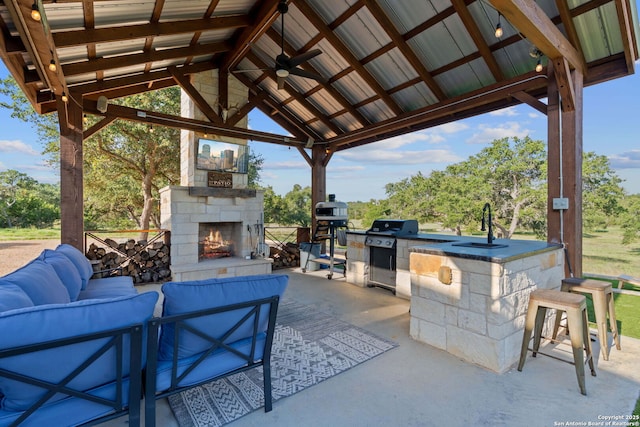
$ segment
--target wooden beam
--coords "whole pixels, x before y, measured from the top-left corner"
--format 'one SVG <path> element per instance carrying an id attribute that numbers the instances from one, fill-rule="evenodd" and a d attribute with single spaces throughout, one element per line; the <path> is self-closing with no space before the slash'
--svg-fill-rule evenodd
<path id="1" fill-rule="evenodd" d="M 189 33 L 193 33 L 197 31 L 211 31 L 225 29 L 243 28 L 249 26 L 251 21 L 247 15 L 235 15 L 196 19 L 160 22 L 152 22 L 138 25 L 116 26 L 101 28 L 54 32 L 53 39 L 58 48 L 70 47 L 92 43 L 109 43 L 152 37 L 165 36 Z"/>
<path id="2" fill-rule="evenodd" d="M 316 29 L 325 35 L 325 37 L 342 57 L 352 66 L 359 75 L 396 115 L 404 113 L 403 111 L 395 101 L 369 72 L 358 60 L 351 51 L 334 32 L 329 29 L 327 25 L 315 11 L 308 5 L 307 0 L 298 0 L 295 4 Z"/>
<path id="3" fill-rule="evenodd" d="M 259 103 L 266 99 L 268 95 L 266 92 L 262 91 L 256 95 L 250 93 L 248 101 L 245 105 L 239 108 L 234 114 L 230 115 L 227 119 L 226 124 L 230 126 L 235 126 L 239 120 L 248 115 L 250 111 L 254 109 Z"/>
<path id="4" fill-rule="evenodd" d="M 575 108 L 575 91 L 571 77 L 571 73 L 568 62 L 565 58 L 556 58 L 552 61 L 554 65 L 554 73 L 561 98 L 561 103 L 562 111 L 573 111 Z"/>
<path id="5" fill-rule="evenodd" d="M 561 57 L 567 58 L 571 66 L 579 70 L 582 75 L 586 74 L 586 64 L 579 53 L 564 36 L 557 27 L 540 7 L 532 0 L 488 0 L 509 22 L 513 26 L 517 29 L 532 43 L 549 58 L 553 59 Z"/>
<path id="6" fill-rule="evenodd" d="M 86 139 L 90 137 L 116 120 L 116 117 L 108 116 L 102 119 L 89 128 L 83 131 L 83 138 Z"/>
<path id="7" fill-rule="evenodd" d="M 444 92 L 402 36 L 396 29 L 395 25 L 387 16 L 386 12 L 373 0 L 366 0 L 365 3 L 368 8 L 384 30 L 391 39 L 393 44 L 397 47 L 414 69 L 437 99 L 441 101 L 447 98 Z M 467 14 L 472 23 L 473 20 L 464 5 L 464 10 Z M 463 0 L 454 0 L 454 4 L 463 2 Z M 501 71 L 497 73 L 502 77 Z M 493 70 L 490 63 L 489 68 Z M 494 59 L 493 63 L 497 66 Z"/>
<path id="8" fill-rule="evenodd" d="M 425 122 L 450 115 L 507 97 L 514 93 L 521 91 L 528 91 L 535 88 L 546 87 L 548 77 L 532 72 L 525 75 L 467 93 L 432 106 L 428 106 L 375 124 L 349 133 L 349 134 L 328 139 L 329 143 L 338 147 L 345 145 L 383 133 L 391 132 L 399 129 L 406 128 Z"/>
<path id="9" fill-rule="evenodd" d="M 279 15 L 277 11 L 278 1 L 263 1 L 258 3 L 257 9 L 251 10 L 248 16 L 255 17 L 249 26 L 245 27 L 241 34 L 234 38 L 234 48 L 225 55 L 222 62 L 221 68 L 230 72 L 237 65 L 251 49 L 250 45 L 262 35 L 269 28 Z"/>
<path id="10" fill-rule="evenodd" d="M 208 102 L 191 83 L 188 78 L 179 72 L 176 67 L 168 67 L 168 70 L 172 75 L 178 84 L 191 99 L 199 110 L 208 118 L 210 122 L 217 124 L 222 124 L 222 121 L 215 110 L 210 106 Z"/>
<path id="11" fill-rule="evenodd" d="M 116 105 L 109 105 L 107 116 L 138 122 L 153 124 L 173 128 L 189 130 L 199 132 L 207 132 L 229 137 L 243 139 L 289 146 L 302 145 L 306 145 L 306 140 L 299 140 L 286 136 L 254 130 L 231 127 L 223 124 L 215 124 L 205 121 L 150 111 L 146 111 L 138 109 Z M 104 115 L 95 109 L 95 101 L 85 101 L 83 104 L 84 110 L 92 114 L 99 115 Z"/>
<path id="12" fill-rule="evenodd" d="M 146 52 L 135 54 L 128 54 L 107 58 L 103 58 L 67 64 L 61 67 L 66 76 L 70 76 L 133 66 L 148 62 L 164 61 L 181 58 L 187 56 L 211 55 L 228 51 L 231 47 L 227 42 L 214 42 L 216 43 L 201 44 L 197 46 L 191 46 L 150 52 Z"/>
<path id="13" fill-rule="evenodd" d="M 634 73 L 635 62 L 638 58 L 638 49 L 634 32 L 634 27 L 632 15 L 630 11 L 630 7 L 627 0 L 615 0 L 616 10 L 618 16 L 618 20 L 620 24 L 621 37 L 626 61 L 629 74 Z"/>
<path id="14" fill-rule="evenodd" d="M 463 24 L 464 25 L 483 59 L 496 81 L 504 80 L 504 76 L 497 62 L 483 37 L 483 36 L 474 19 L 467 7 L 464 0 L 452 0 L 452 4 Z"/>
<path id="15" fill-rule="evenodd" d="M 512 96 L 522 102 L 530 106 L 543 114 L 547 115 L 547 105 L 537 99 L 526 92 L 522 91 L 512 93 Z"/>

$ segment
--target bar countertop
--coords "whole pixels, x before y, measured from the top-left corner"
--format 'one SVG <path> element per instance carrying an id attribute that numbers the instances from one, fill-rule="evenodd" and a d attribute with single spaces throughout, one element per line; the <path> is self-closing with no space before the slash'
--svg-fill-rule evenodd
<path id="1" fill-rule="evenodd" d="M 404 239 L 413 241 L 409 248 L 409 252 L 428 254 L 453 256 L 454 257 L 498 263 L 503 263 L 539 253 L 560 249 L 562 245 L 537 240 L 493 239 L 495 246 L 491 248 L 458 246 L 462 244 L 475 243 L 487 243 L 486 237 L 457 236 L 453 235 L 430 233 L 420 233 L 416 235 L 398 236 L 400 240 Z M 349 230 L 347 233 L 366 235 L 366 231 Z M 417 243 L 424 242 L 424 244 Z"/>

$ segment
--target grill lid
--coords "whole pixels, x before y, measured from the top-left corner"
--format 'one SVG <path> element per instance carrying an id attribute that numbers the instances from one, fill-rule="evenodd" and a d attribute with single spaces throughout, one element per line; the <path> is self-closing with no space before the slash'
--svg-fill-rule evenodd
<path id="1" fill-rule="evenodd" d="M 371 234 L 400 237 L 410 235 L 414 235 L 418 233 L 418 224 L 417 220 L 380 219 L 379 219 L 374 221 L 371 227 L 367 232 L 367 234 Z"/>

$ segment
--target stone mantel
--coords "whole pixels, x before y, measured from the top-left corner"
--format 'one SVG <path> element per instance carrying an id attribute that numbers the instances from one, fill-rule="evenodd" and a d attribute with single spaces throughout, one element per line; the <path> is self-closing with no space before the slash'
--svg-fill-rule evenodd
<path id="1" fill-rule="evenodd" d="M 255 198 L 257 193 L 255 189 L 237 188 L 225 188 L 203 187 L 188 187 L 189 195 L 192 196 L 213 197 L 222 198 L 232 198 L 236 197 L 243 198 Z"/>

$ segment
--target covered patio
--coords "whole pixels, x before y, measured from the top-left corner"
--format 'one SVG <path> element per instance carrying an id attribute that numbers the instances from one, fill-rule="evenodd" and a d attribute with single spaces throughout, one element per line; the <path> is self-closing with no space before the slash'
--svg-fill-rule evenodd
<path id="1" fill-rule="evenodd" d="M 215 134 L 219 136 L 284 145 L 297 149 L 311 168 L 313 205 L 326 199 L 326 172 L 333 153 L 523 103 L 548 116 L 548 241 L 565 245 L 574 275 L 582 275 L 582 113 L 583 87 L 632 74 L 638 57 L 638 23 L 636 2 L 628 0 L 553 1 L 505 0 L 434 0 L 422 3 L 397 1 L 233 0 L 192 1 L 144 0 L 138 2 L 69 0 L 7 0 L 0 5 L 0 56 L 38 114 L 57 112 L 60 120 L 61 210 L 62 241 L 81 248 L 83 232 L 83 140 L 116 120 L 128 120 L 183 129 L 197 136 Z M 114 105 L 110 100 L 177 85 L 199 112 L 198 118 L 173 116 Z M 263 111 L 290 134 L 285 136 L 247 128 L 246 115 L 254 108 Z M 195 75 L 210 74 L 216 84 L 208 97 L 200 92 Z M 103 119 L 84 130 L 83 117 L 87 113 Z M 568 208 L 552 209 L 553 198 L 566 198 Z"/>
<path id="2" fill-rule="evenodd" d="M 398 347 L 334 377 L 274 403 L 273 412 L 267 413 L 259 409 L 233 422 L 233 427 L 254 426 L 452 426 L 533 426 L 590 425 L 607 425 L 605 417 L 620 416 L 615 422 L 627 422 L 640 392 L 640 372 L 637 368 L 637 356 L 640 352 L 640 340 L 622 336 L 622 351 L 612 349 L 609 361 L 603 361 L 596 341 L 592 343 L 596 359 L 597 377 L 586 376 L 587 396 L 580 395 L 573 366 L 544 356 L 528 357 L 522 373 L 514 369 L 501 375 L 463 361 L 445 352 L 409 338 L 409 301 L 394 297 L 390 292 L 377 288 L 362 288 L 348 283 L 342 278 L 326 279 L 325 270 L 302 274 L 297 268 L 286 271 L 291 281 L 284 297 L 313 306 L 342 320 L 399 343 Z M 158 426 L 177 427 L 177 422 L 166 401 L 160 401 L 157 412 Z M 106 426 L 126 426 L 126 416 L 102 425 Z"/>

